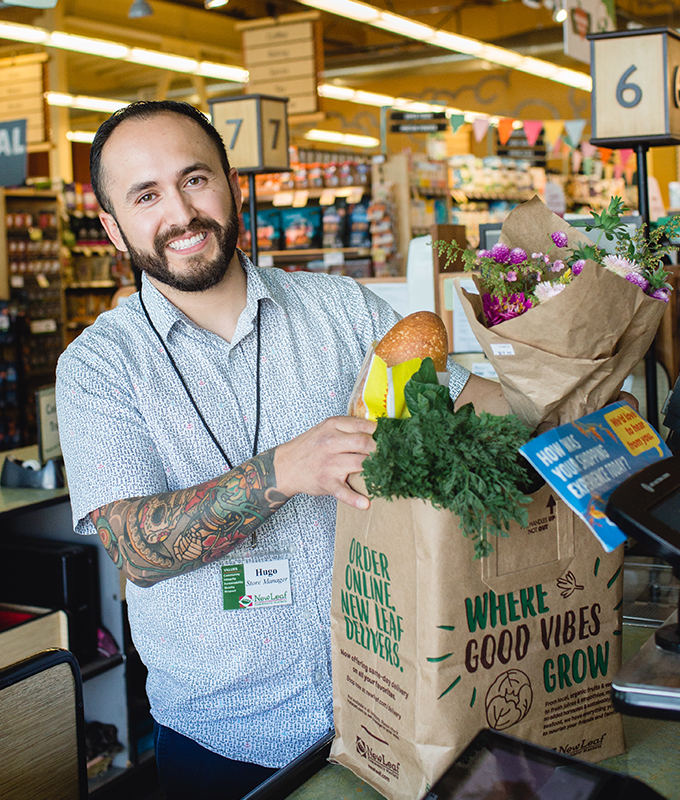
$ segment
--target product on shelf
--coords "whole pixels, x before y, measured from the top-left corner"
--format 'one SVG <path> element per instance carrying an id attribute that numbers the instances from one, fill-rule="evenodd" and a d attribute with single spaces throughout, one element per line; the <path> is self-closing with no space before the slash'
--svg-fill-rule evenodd
<path id="1" fill-rule="evenodd" d="M 281 249 L 281 236 L 282 232 L 281 221 L 281 212 L 277 209 L 257 210 L 257 244 L 260 251 Z M 243 221 L 242 249 L 249 251 L 251 247 L 250 212 L 244 211 L 242 215 Z"/>
<path id="2" fill-rule="evenodd" d="M 306 207 L 299 209 L 286 209 L 281 211 L 281 217 L 286 249 L 312 249 L 320 247 L 322 239 L 322 230 L 321 209 L 317 207 Z"/>
<path id="3" fill-rule="evenodd" d="M 363 203 L 352 204 L 348 206 L 348 247 L 370 248 L 372 243 L 368 214 L 369 202 L 361 202 Z"/>
<path id="4" fill-rule="evenodd" d="M 322 244 L 324 248 L 343 248 L 346 244 L 347 207 L 343 200 L 337 200 L 334 204 L 323 207 L 322 217 L 323 219 L 323 239 Z"/>

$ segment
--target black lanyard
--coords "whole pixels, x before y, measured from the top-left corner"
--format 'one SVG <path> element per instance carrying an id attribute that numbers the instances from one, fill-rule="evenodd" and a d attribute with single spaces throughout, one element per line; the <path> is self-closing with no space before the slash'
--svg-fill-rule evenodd
<path id="1" fill-rule="evenodd" d="M 234 467 L 201 412 L 186 382 L 166 344 L 153 323 L 142 297 L 142 292 L 140 288 L 139 296 L 141 305 L 149 324 L 161 343 L 175 372 L 180 380 L 193 407 L 198 415 L 203 425 L 231 471 Z M 258 298 L 257 315 L 257 352 L 256 375 L 256 417 L 252 457 L 257 456 L 260 421 L 260 380 L 261 324 L 260 302 Z"/>

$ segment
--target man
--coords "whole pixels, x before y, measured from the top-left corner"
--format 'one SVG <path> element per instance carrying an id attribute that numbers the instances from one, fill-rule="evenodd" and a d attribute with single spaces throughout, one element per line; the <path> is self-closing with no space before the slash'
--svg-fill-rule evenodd
<path id="1" fill-rule="evenodd" d="M 143 271 L 142 292 L 102 317 L 71 344 L 59 362 L 57 378 L 59 425 L 72 499 L 74 523 L 79 534 L 98 533 L 110 557 L 128 579 L 127 600 L 133 640 L 149 672 L 147 689 L 156 726 L 156 753 L 161 781 L 168 797 L 240 797 L 332 729 L 329 614 L 336 500 L 367 509 L 369 501 L 349 488 L 347 476 L 360 471 L 363 458 L 374 449 L 372 422 L 342 416 L 365 353 L 398 319 L 390 307 L 352 280 L 257 269 L 236 248 L 241 192 L 219 135 L 199 112 L 184 103 L 134 103 L 103 123 L 92 146 L 91 176 L 109 238 Z M 268 608 L 223 610 L 223 565 L 264 563 L 286 561 L 290 571 L 288 603 Z M 451 393 L 459 404 L 477 398 L 490 411 L 508 410 L 499 389 L 451 363 Z"/>

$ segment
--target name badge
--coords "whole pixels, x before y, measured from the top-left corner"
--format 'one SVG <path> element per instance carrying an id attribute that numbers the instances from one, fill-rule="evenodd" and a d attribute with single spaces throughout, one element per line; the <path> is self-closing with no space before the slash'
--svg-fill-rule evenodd
<path id="1" fill-rule="evenodd" d="M 222 577 L 223 609 L 228 610 L 235 610 L 287 605 L 292 603 L 289 563 L 288 558 L 268 561 L 230 564 L 222 565 Z"/>

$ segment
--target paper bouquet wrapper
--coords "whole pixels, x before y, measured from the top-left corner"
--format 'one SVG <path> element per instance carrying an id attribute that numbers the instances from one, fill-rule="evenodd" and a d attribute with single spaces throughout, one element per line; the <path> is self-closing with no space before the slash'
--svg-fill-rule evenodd
<path id="1" fill-rule="evenodd" d="M 665 302 L 644 294 L 640 288 L 589 260 L 581 273 L 557 296 L 519 316 L 489 328 L 485 326 L 481 297 L 456 286 L 466 315 L 479 344 L 497 372 L 503 391 L 512 411 L 531 429 L 553 427 L 573 420 L 597 410 L 616 398 L 626 378 L 650 347 L 667 306 Z M 537 196 L 512 211 L 503 225 L 500 240 L 511 248 L 520 247 L 528 253 L 548 251 L 552 244 L 550 234 L 558 230 L 568 233 L 570 249 L 579 242 L 592 243 L 586 237 L 548 209 Z M 481 291 L 479 279 L 473 278 Z"/>
<path id="2" fill-rule="evenodd" d="M 422 359 L 415 358 L 388 368 L 385 361 L 375 353 L 375 342 L 366 355 L 348 403 L 348 415 L 368 419 L 375 420 L 380 417 L 403 418 L 410 416 L 406 403 L 404 390 L 407 383 L 422 365 Z M 448 385 L 450 374 L 446 372 L 437 373 L 439 384 Z"/>

